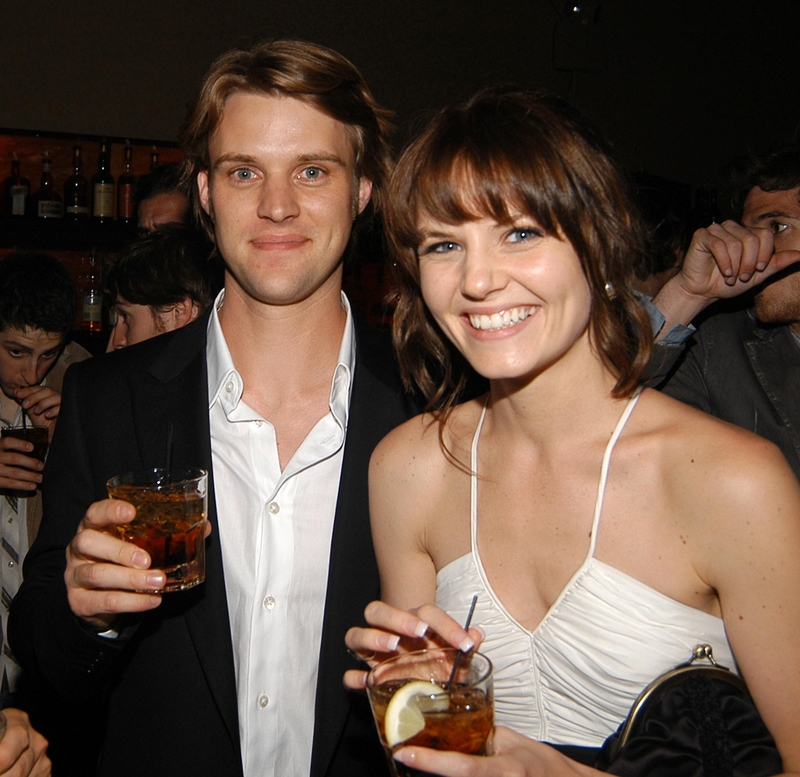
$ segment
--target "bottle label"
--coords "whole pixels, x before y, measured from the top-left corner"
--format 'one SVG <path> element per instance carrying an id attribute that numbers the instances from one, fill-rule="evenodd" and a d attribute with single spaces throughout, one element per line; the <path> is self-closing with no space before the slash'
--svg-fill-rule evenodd
<path id="1" fill-rule="evenodd" d="M 100 322 L 102 317 L 102 306 L 101 297 L 94 293 L 86 295 L 83 299 L 83 310 L 82 317 L 84 323 L 96 322 Z"/>
<path id="2" fill-rule="evenodd" d="M 99 183 L 94 186 L 94 195 L 93 216 L 103 218 L 113 218 L 114 206 L 114 187 L 113 183 Z"/>
<path id="3" fill-rule="evenodd" d="M 38 217 L 43 218 L 62 218 L 64 214 L 62 203 L 56 200 L 40 200 L 38 203 Z"/>
<path id="4" fill-rule="evenodd" d="M 67 214 L 76 215 L 88 215 L 89 211 L 88 206 L 79 204 L 70 204 L 66 209 Z"/>
<path id="5" fill-rule="evenodd" d="M 9 189 L 11 200 L 11 215 L 18 216 L 25 216 L 25 211 L 26 199 L 29 192 L 28 186 L 18 185 L 12 185 Z"/>
<path id="6" fill-rule="evenodd" d="M 134 184 L 120 184 L 118 187 L 118 219 L 132 219 L 134 214 L 134 200 L 133 196 L 134 188 Z"/>

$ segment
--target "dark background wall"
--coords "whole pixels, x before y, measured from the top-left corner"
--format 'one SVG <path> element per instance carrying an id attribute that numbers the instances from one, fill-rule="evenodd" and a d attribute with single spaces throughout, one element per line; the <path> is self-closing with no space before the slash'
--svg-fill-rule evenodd
<path id="1" fill-rule="evenodd" d="M 712 182 L 721 166 L 734 154 L 788 137 L 800 121 L 799 65 L 800 3 L 796 0 L 596 0 L 568 4 L 555 0 L 192 0 L 19 0 L 2 0 L 0 14 L 0 127 L 153 139 L 174 140 L 187 103 L 212 59 L 224 50 L 259 36 L 306 38 L 331 46 L 352 59 L 363 71 L 380 101 L 397 111 L 401 129 L 418 113 L 465 96 L 486 83 L 511 80 L 537 84 L 567 96 L 601 126 L 629 167 L 691 184 Z M 581 14 L 564 10 L 578 4 Z"/>

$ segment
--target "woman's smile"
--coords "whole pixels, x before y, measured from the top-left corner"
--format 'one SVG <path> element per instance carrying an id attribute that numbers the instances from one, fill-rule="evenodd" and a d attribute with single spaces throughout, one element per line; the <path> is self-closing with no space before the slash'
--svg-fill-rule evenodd
<path id="1" fill-rule="evenodd" d="M 473 328 L 485 331 L 494 331 L 502 329 L 507 329 L 514 326 L 528 318 L 534 311 L 533 307 L 529 306 L 527 307 L 515 307 L 503 310 L 490 314 L 468 314 L 469 321 Z"/>

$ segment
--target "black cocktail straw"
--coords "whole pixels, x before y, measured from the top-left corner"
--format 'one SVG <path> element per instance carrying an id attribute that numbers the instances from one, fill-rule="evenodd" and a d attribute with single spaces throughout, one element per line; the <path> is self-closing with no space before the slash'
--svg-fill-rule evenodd
<path id="1" fill-rule="evenodd" d="M 450 691 L 455 678 L 463 651 L 459 650 L 456 655 L 451 673 L 445 689 L 446 691 Z M 465 631 L 469 628 L 478 597 L 476 593 L 473 597 L 464 626 Z"/>
<path id="2" fill-rule="evenodd" d="M 165 472 L 166 484 L 171 481 L 170 475 L 171 467 L 171 458 L 173 443 L 173 438 L 174 430 L 173 423 L 169 421 L 167 429 L 166 451 L 165 464 Z"/>

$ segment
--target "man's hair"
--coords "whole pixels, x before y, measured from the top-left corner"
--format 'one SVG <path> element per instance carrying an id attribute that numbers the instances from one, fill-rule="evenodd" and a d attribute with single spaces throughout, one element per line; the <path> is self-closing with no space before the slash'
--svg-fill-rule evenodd
<path id="1" fill-rule="evenodd" d="M 118 295 L 128 302 L 160 309 L 177 303 L 188 297 L 203 311 L 213 300 L 222 285 L 222 269 L 216 260 L 210 257 L 213 248 L 205 237 L 198 231 L 179 224 L 165 224 L 129 244 L 109 272 L 106 287 L 112 304 Z"/>
<path id="2" fill-rule="evenodd" d="M 733 185 L 732 205 L 735 214 L 739 219 L 742 214 L 745 200 L 752 189 L 758 187 L 765 191 L 787 191 L 800 188 L 800 143 L 794 142 L 776 150 L 761 154 L 753 154 L 734 161 L 731 166 L 729 176 Z"/>
<path id="3" fill-rule="evenodd" d="M 345 58 L 331 49 L 309 42 L 293 40 L 260 42 L 247 50 L 232 50 L 220 56 L 212 65 L 182 127 L 181 140 L 184 152 L 183 179 L 189 186 L 190 198 L 195 216 L 213 239 L 213 223 L 200 204 L 195 181 L 199 171 L 210 170 L 209 141 L 222 119 L 226 100 L 235 93 L 288 96 L 304 101 L 346 126 L 354 146 L 356 177 L 365 177 L 372 182 L 372 207 L 379 208 L 383 184 L 389 168 L 390 156 L 388 141 L 390 112 L 378 105 L 357 68 Z"/>
<path id="4" fill-rule="evenodd" d="M 181 178 L 181 165 L 177 163 L 167 163 L 157 167 L 149 173 L 140 177 L 137 182 L 135 198 L 138 203 L 152 198 L 160 194 L 175 192 L 188 197 L 188 188 Z"/>
<path id="5" fill-rule="evenodd" d="M 76 288 L 65 266 L 53 256 L 42 253 L 17 250 L 0 259 L 0 332 L 12 328 L 23 330 L 38 329 L 48 333 L 57 333 L 65 336 L 75 327 L 77 308 L 77 293 Z"/>
<path id="6" fill-rule="evenodd" d="M 406 387 L 419 386 L 432 409 L 440 410 L 444 419 L 468 383 L 469 367 L 427 311 L 421 292 L 418 249 L 422 240 L 421 221 L 427 217 L 452 225 L 488 217 L 508 225 L 518 223 L 520 215 L 531 217 L 546 234 L 568 240 L 576 252 L 591 293 L 590 335 L 594 349 L 617 379 L 614 396 L 628 396 L 634 391 L 649 357 L 652 338 L 649 322 L 632 290 L 634 260 L 643 249 L 641 225 L 624 176 L 609 155 L 605 142 L 576 110 L 553 94 L 500 86 L 480 92 L 466 104 L 444 108 L 403 153 L 388 184 L 385 213 L 387 232 L 397 270 L 397 304 L 393 321 L 393 335 Z"/>

